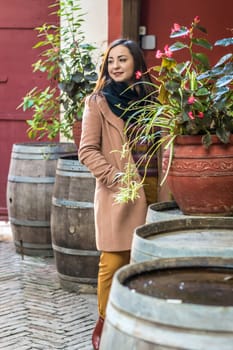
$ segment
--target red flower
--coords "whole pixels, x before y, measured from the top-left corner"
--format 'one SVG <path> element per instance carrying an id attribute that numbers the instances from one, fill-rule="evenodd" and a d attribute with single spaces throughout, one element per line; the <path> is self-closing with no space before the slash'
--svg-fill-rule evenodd
<path id="1" fill-rule="evenodd" d="M 138 71 L 135 72 L 135 76 L 136 80 L 140 80 L 142 76 L 142 72 L 138 70 Z"/>
<path id="2" fill-rule="evenodd" d="M 173 34 L 173 33 L 178 31 L 182 28 L 181 27 L 179 24 L 175 23 L 174 22 L 173 27 L 171 30 L 171 34 Z"/>
<path id="3" fill-rule="evenodd" d="M 199 23 L 200 21 L 200 17 L 198 16 L 197 15 L 194 19 L 194 23 Z"/>
<path id="4" fill-rule="evenodd" d="M 203 112 L 199 112 L 198 115 L 198 117 L 202 119 L 203 117 L 204 119 L 204 113 Z"/>
<path id="5" fill-rule="evenodd" d="M 159 59 L 163 56 L 163 54 L 161 50 L 157 50 L 156 53 L 155 57 Z"/>
<path id="6" fill-rule="evenodd" d="M 188 112 L 188 115 L 191 120 L 194 120 L 195 118 L 195 117 L 192 111 Z"/>
<path id="7" fill-rule="evenodd" d="M 155 57 L 159 59 L 165 56 L 166 57 L 171 58 L 173 54 L 173 53 L 170 49 L 168 45 L 165 45 L 164 50 L 164 52 L 160 51 L 162 50 L 157 50 L 156 53 Z"/>
<path id="8" fill-rule="evenodd" d="M 196 100 L 194 96 L 190 96 L 188 99 L 188 104 L 193 104 L 195 101 Z"/>
<path id="9" fill-rule="evenodd" d="M 173 54 L 168 45 L 164 45 L 166 46 L 164 48 L 166 57 L 170 57 L 168 58 L 172 57 Z"/>

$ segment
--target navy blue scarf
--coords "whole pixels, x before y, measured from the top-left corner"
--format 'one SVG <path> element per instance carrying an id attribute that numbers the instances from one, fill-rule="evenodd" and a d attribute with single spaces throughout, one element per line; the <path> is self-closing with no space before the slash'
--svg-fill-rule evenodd
<path id="1" fill-rule="evenodd" d="M 140 85 L 139 87 L 140 92 L 138 95 L 137 89 L 129 87 L 125 82 L 119 83 L 112 81 L 105 85 L 102 91 L 108 103 L 109 107 L 114 114 L 119 117 L 123 119 L 124 121 L 135 120 L 137 116 L 137 108 L 129 108 L 132 103 L 141 99 L 143 96 Z"/>

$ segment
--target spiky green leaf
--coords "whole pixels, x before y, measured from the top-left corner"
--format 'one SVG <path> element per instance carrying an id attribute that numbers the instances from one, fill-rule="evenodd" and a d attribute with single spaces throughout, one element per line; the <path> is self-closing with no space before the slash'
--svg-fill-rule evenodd
<path id="1" fill-rule="evenodd" d="M 230 38 L 225 38 L 217 40 L 214 45 L 217 46 L 226 46 L 233 45 L 233 37 L 228 37 Z"/>
<path id="2" fill-rule="evenodd" d="M 230 59 L 231 59 L 233 55 L 232 53 L 228 53 L 230 54 L 227 54 L 222 57 L 221 58 L 216 64 L 214 67 L 217 67 L 224 64 Z"/>
<path id="3" fill-rule="evenodd" d="M 187 47 L 189 46 L 181 42 L 177 42 L 175 43 L 168 48 L 172 51 L 177 51 L 185 48 L 189 48 Z"/>
<path id="4" fill-rule="evenodd" d="M 216 85 L 216 87 L 219 87 L 217 88 L 228 85 L 229 84 L 233 81 L 233 73 L 232 75 L 224 76 L 217 80 Z"/>
<path id="5" fill-rule="evenodd" d="M 208 69 L 209 65 L 209 60 L 207 56 L 203 53 L 192 53 L 192 55 L 193 59 L 200 62 L 203 66 L 203 67 Z"/>
<path id="6" fill-rule="evenodd" d="M 213 45 L 209 43 L 210 42 L 203 38 L 193 38 L 192 41 L 194 45 L 195 43 L 195 45 L 203 47 L 207 49 L 212 50 L 213 46 Z"/>
<path id="7" fill-rule="evenodd" d="M 170 34 L 170 38 L 175 38 L 184 36 L 188 34 L 189 34 L 189 29 L 186 27 L 182 26 L 180 30 L 178 31 L 176 31 Z"/>

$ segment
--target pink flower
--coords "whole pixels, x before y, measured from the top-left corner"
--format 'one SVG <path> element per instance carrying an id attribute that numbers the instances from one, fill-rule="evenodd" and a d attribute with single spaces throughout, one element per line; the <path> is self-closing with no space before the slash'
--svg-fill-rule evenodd
<path id="1" fill-rule="evenodd" d="M 198 115 L 198 117 L 202 119 L 203 117 L 204 119 L 204 113 L 203 112 L 199 112 Z"/>
<path id="2" fill-rule="evenodd" d="M 165 56 L 169 58 L 172 57 L 173 53 L 170 49 L 169 46 L 170 45 L 165 45 L 164 50 L 164 52 L 160 51 L 162 50 L 157 50 L 156 53 L 155 57 L 159 59 Z"/>
<path id="3" fill-rule="evenodd" d="M 191 120 L 194 120 L 195 118 L 195 117 L 192 111 L 188 112 L 188 115 Z"/>
<path id="4" fill-rule="evenodd" d="M 181 27 L 179 24 L 175 23 L 174 22 L 173 27 L 171 30 L 171 34 L 173 34 L 173 33 L 178 31 L 182 28 Z"/>
<path id="5" fill-rule="evenodd" d="M 140 80 L 142 76 L 142 72 L 138 70 L 138 71 L 135 72 L 135 76 L 136 80 Z"/>
<path id="6" fill-rule="evenodd" d="M 163 54 L 161 50 L 157 50 L 156 53 L 155 57 L 159 59 L 163 56 Z"/>
<path id="7" fill-rule="evenodd" d="M 194 23 L 199 23 L 200 21 L 200 17 L 198 16 L 197 15 L 194 19 Z"/>
<path id="8" fill-rule="evenodd" d="M 172 54 L 173 54 L 168 45 L 165 45 L 164 49 L 165 53 L 166 56 L 170 58 L 171 56 L 172 58 Z"/>
<path id="9" fill-rule="evenodd" d="M 188 104 L 193 104 L 196 100 L 194 96 L 190 96 L 188 99 Z"/>

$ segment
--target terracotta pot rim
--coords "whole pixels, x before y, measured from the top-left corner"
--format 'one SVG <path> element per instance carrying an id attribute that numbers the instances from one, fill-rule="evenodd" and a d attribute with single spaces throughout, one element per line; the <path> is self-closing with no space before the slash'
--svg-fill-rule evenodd
<path id="1" fill-rule="evenodd" d="M 183 144 L 181 145 L 190 144 L 198 144 L 202 143 L 202 139 L 203 135 L 178 135 L 175 139 L 175 144 Z M 227 144 L 225 144 L 219 140 L 219 138 L 215 135 L 211 135 L 212 143 L 215 144 L 226 145 L 226 146 L 231 143 L 233 143 L 233 134 L 231 134 L 230 138 L 230 142 Z"/>

